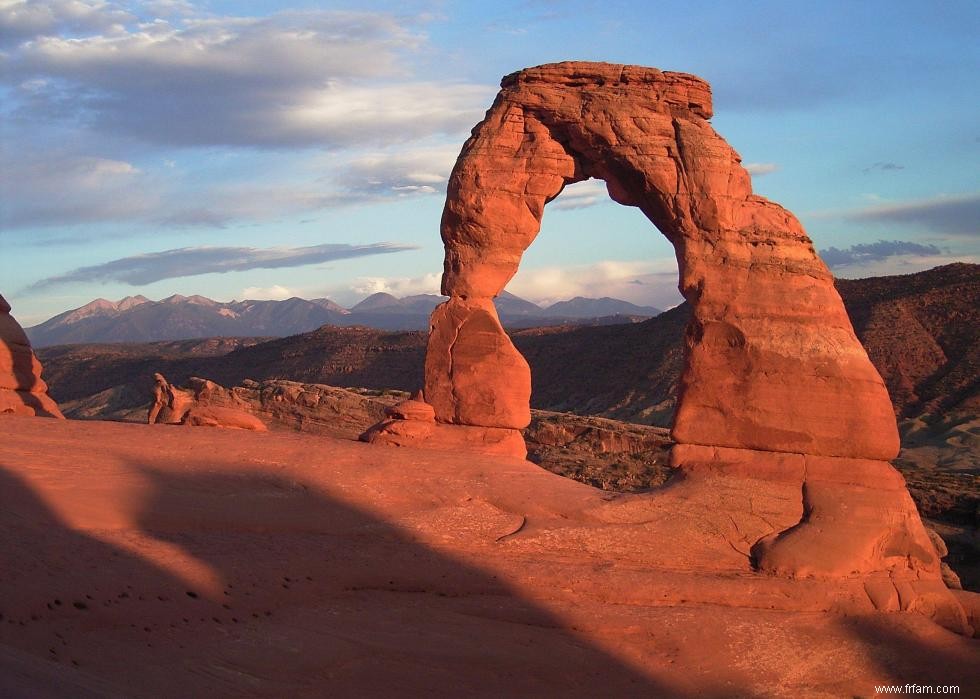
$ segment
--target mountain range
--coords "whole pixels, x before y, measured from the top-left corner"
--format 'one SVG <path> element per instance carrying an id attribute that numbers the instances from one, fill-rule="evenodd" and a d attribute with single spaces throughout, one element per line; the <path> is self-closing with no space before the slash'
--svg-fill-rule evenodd
<path id="1" fill-rule="evenodd" d="M 388 332 L 372 328 L 323 326 L 313 332 L 265 341 L 255 339 L 195 340 L 141 344 L 80 345 L 44 348 L 38 351 L 53 397 L 61 403 L 84 400 L 103 391 L 124 386 L 138 404 L 147 400 L 151 375 L 158 370 L 178 385 L 192 376 L 205 377 L 231 387 L 247 379 L 283 379 L 340 386 L 414 391 L 421 386 L 426 338 L 425 332 Z M 887 384 L 898 417 L 958 412 L 975 416 L 980 410 L 980 265 L 957 263 L 910 275 L 838 281 L 838 287 L 857 334 Z M 683 337 L 690 311 L 686 303 L 646 321 L 619 325 L 567 325 L 510 330 L 512 339 L 532 367 L 532 407 L 594 415 L 647 424 L 668 425 L 673 412 L 677 382 L 683 361 Z"/>
<path id="2" fill-rule="evenodd" d="M 344 327 L 361 326 L 386 330 L 427 330 L 430 312 L 446 298 L 428 293 L 400 298 L 379 291 L 348 309 L 326 298 L 308 300 L 295 297 L 281 301 L 255 300 L 220 302 L 201 296 L 174 295 L 159 301 L 153 301 L 143 296 L 129 296 L 115 302 L 100 298 L 81 307 L 58 315 L 26 330 L 33 345 L 39 347 L 67 344 L 116 342 L 145 342 L 214 337 L 283 337 L 311 331 L 324 325 Z M 596 299 L 579 297 L 542 307 L 504 291 L 495 301 L 502 323 L 511 328 L 572 323 L 581 324 L 605 324 L 639 321 L 658 315 L 661 310 L 607 297 Z"/>

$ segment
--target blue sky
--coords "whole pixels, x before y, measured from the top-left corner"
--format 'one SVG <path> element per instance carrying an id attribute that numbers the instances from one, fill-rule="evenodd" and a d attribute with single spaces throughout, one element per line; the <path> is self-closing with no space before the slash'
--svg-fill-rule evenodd
<path id="1" fill-rule="evenodd" d="M 758 192 L 795 211 L 837 275 L 851 277 L 908 272 L 980 256 L 980 48 L 980 7 L 974 2 L 661 2 L 297 2 L 0 0 L 0 289 L 26 326 L 101 296 L 200 294 L 221 300 L 327 296 L 348 305 L 377 290 L 405 294 L 437 291 L 442 254 L 438 230 L 446 177 L 470 128 L 484 115 L 503 75 L 526 66 L 568 59 L 632 63 L 695 73 L 713 83 L 716 129 L 742 154 Z M 537 302 L 606 294 L 663 308 L 679 301 L 670 245 L 637 211 L 611 203 L 598 182 L 570 186 L 549 208 L 540 234 L 508 289 Z"/>

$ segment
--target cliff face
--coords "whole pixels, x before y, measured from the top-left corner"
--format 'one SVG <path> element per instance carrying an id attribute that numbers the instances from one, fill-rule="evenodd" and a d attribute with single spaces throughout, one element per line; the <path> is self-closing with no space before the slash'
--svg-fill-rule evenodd
<path id="1" fill-rule="evenodd" d="M 957 263 L 914 274 L 856 280 L 838 280 L 837 285 L 858 335 L 886 382 L 897 414 L 903 417 L 954 410 L 980 410 L 980 265 Z"/>

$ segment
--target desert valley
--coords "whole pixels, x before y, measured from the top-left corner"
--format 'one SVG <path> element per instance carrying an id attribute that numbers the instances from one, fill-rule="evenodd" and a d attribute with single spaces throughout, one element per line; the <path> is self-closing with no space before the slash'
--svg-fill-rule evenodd
<path id="1" fill-rule="evenodd" d="M 463 146 L 449 180 L 441 227 L 445 255 L 440 296 L 378 294 L 349 309 L 323 298 L 220 303 L 201 296 L 95 302 L 25 329 L 0 298 L 0 520 L 0 695 L 14 697 L 195 696 L 496 696 L 861 697 L 925 686 L 972 697 L 980 684 L 980 265 L 957 262 L 906 275 L 835 280 L 794 214 L 756 193 L 742 159 L 712 127 L 712 89 L 696 75 L 612 63 L 564 62 L 528 68 L 503 77 L 497 97 Z M 578 298 L 541 307 L 505 291 L 540 228 L 546 206 L 568 185 L 599 179 L 615 202 L 638 209 L 675 249 L 683 303 L 666 311 L 610 298 Z"/>

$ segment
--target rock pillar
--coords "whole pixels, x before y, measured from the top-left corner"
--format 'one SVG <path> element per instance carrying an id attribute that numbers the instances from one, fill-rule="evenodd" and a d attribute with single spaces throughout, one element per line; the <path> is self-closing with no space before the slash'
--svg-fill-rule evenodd
<path id="1" fill-rule="evenodd" d="M 29 341 L 22 328 L 10 313 L 11 308 L 4 298 L 0 295 L 0 413 L 43 416 L 64 419 L 57 405 L 47 394 L 47 386 L 41 377 L 42 367 L 33 352 Z"/>

